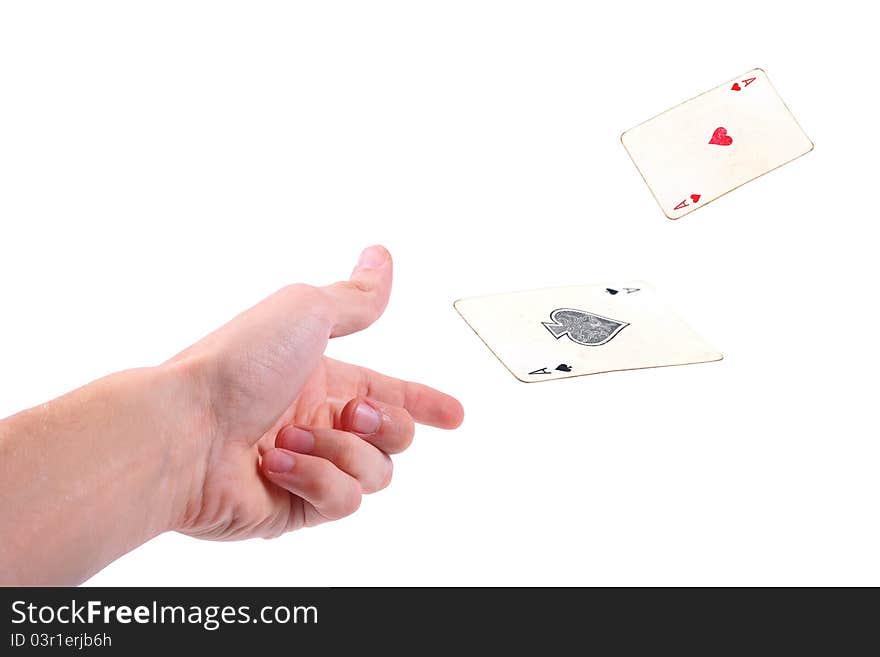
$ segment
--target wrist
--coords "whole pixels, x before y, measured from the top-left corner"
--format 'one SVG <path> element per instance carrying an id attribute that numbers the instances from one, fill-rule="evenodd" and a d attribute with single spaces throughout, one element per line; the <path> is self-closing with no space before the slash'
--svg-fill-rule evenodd
<path id="1" fill-rule="evenodd" d="M 208 458 L 217 434 L 216 421 L 212 410 L 210 391 L 204 366 L 193 357 L 168 362 L 155 368 L 155 373 L 159 380 L 157 406 L 160 425 L 159 429 L 164 445 L 164 489 L 168 494 L 165 516 L 161 522 L 161 531 L 176 531 L 186 526 L 187 520 L 201 505 L 202 486 L 206 475 Z"/>

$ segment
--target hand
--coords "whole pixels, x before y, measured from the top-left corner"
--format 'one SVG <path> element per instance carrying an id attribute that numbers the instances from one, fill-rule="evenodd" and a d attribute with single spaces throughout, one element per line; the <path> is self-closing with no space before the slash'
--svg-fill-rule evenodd
<path id="1" fill-rule="evenodd" d="M 378 491 L 390 482 L 392 470 L 390 455 L 406 449 L 412 441 L 415 422 L 452 430 L 463 421 L 463 409 L 455 399 L 421 384 L 398 380 L 363 368 L 333 360 L 322 355 L 328 340 L 368 328 L 385 310 L 392 283 L 392 260 L 386 249 L 376 246 L 365 249 L 349 280 L 320 288 L 294 284 L 277 292 L 171 360 L 171 364 L 185 368 L 198 383 L 207 409 L 191 444 L 183 452 L 189 464 L 175 529 L 192 536 L 220 540 L 267 537 L 349 515 L 359 507 L 362 494 Z"/>

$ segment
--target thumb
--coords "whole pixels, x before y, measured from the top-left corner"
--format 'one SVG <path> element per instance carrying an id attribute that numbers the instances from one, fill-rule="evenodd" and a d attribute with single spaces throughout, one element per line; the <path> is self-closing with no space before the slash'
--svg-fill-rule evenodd
<path id="1" fill-rule="evenodd" d="M 321 289 L 330 297 L 333 307 L 333 315 L 334 321 L 330 337 L 339 337 L 365 329 L 378 319 L 386 308 L 391 290 L 393 265 L 390 253 L 383 246 L 371 246 L 364 249 L 348 281 L 337 282 Z"/>

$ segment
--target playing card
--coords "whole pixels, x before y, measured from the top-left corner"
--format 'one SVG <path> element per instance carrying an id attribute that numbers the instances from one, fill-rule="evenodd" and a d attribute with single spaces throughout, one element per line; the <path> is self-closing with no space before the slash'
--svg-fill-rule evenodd
<path id="1" fill-rule="evenodd" d="M 762 70 L 754 69 L 671 109 L 623 133 L 621 141 L 667 217 L 677 219 L 748 182 L 811 151 L 813 146 Z"/>
<path id="2" fill-rule="evenodd" d="M 468 324 L 515 377 L 525 383 L 613 371 L 687 364 L 720 360 L 723 356 L 707 344 L 661 303 L 653 289 L 644 282 L 633 282 L 623 285 L 597 285 L 562 287 L 463 299 L 455 302 L 454 307 Z"/>

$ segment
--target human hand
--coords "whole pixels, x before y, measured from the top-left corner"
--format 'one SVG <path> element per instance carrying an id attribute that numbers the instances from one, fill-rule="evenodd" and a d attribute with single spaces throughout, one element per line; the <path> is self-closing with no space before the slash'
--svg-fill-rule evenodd
<path id="1" fill-rule="evenodd" d="M 390 455 L 406 449 L 412 441 L 415 422 L 447 429 L 456 428 L 463 420 L 463 409 L 456 399 L 421 384 L 398 380 L 360 367 L 334 360 L 322 355 L 329 339 L 365 329 L 381 315 L 388 302 L 392 279 L 392 256 L 381 246 L 365 249 L 349 280 L 320 288 L 300 284 L 285 287 L 172 359 L 170 366 L 183 368 L 196 383 L 203 410 L 189 438 L 174 449 L 184 462 L 172 528 L 199 538 L 222 540 L 277 536 L 285 532 L 344 517 L 358 509 L 362 494 L 378 491 L 390 482 L 392 471 Z"/>

